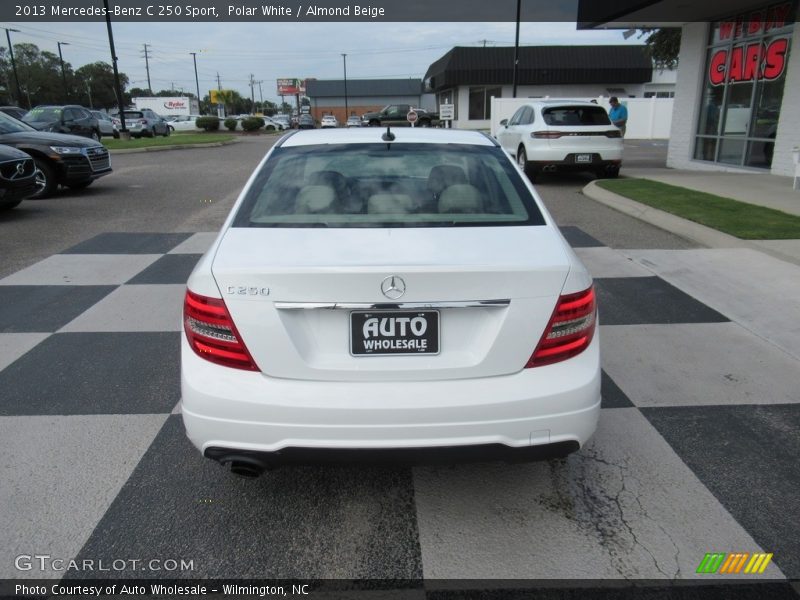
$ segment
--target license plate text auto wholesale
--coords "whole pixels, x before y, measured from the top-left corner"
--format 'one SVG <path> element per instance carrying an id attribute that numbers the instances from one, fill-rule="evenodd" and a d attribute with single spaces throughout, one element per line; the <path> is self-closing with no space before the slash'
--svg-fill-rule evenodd
<path id="1" fill-rule="evenodd" d="M 592 155 L 590 154 L 577 154 L 575 157 L 575 162 L 578 163 L 591 163 L 592 161 Z"/>
<path id="2" fill-rule="evenodd" d="M 350 325 L 351 355 L 356 356 L 370 356 L 396 354 L 439 354 L 439 311 L 352 311 L 350 315 Z"/>

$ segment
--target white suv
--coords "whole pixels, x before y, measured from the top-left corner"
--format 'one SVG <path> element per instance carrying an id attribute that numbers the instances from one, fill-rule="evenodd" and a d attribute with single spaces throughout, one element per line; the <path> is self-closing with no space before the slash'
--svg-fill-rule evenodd
<path id="1" fill-rule="evenodd" d="M 623 144 L 621 132 L 611 122 L 605 109 L 597 104 L 581 101 L 548 101 L 544 100 L 527 103 L 519 108 L 509 120 L 503 120 L 496 137 L 503 148 L 516 158 L 518 164 L 533 181 L 539 173 L 560 170 L 591 171 L 601 178 L 618 176 L 622 160 Z"/>

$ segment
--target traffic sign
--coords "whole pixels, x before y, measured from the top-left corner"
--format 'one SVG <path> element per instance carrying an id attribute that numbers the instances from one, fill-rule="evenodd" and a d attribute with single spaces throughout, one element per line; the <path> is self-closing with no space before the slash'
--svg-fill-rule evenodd
<path id="1" fill-rule="evenodd" d="M 410 110 L 407 114 L 407 120 L 412 126 L 416 123 L 418 119 L 418 115 L 414 110 Z"/>
<path id="2" fill-rule="evenodd" d="M 454 104 L 440 104 L 439 106 L 440 120 L 454 120 L 455 106 Z"/>

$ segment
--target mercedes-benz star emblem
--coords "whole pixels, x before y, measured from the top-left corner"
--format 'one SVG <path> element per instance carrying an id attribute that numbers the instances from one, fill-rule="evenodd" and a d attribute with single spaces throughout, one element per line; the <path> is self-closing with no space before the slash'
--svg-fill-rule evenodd
<path id="1" fill-rule="evenodd" d="M 381 284 L 381 291 L 386 297 L 392 300 L 396 300 L 403 296 L 406 290 L 406 285 L 403 279 L 398 276 L 389 276 L 384 279 Z"/>

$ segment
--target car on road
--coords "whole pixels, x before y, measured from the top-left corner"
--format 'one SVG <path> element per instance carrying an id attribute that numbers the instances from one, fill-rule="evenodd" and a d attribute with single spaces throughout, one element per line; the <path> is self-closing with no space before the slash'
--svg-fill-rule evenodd
<path id="1" fill-rule="evenodd" d="M 297 128 L 300 129 L 315 129 L 316 125 L 314 118 L 310 114 L 304 113 L 298 117 Z"/>
<path id="2" fill-rule="evenodd" d="M 270 126 L 278 131 L 282 131 L 289 128 L 282 120 L 275 119 L 274 117 L 265 116 L 259 117 L 264 120 L 265 124 L 265 129 L 270 130 Z"/>
<path id="3" fill-rule="evenodd" d="M 602 178 L 618 177 L 622 163 L 623 143 L 621 132 L 611 122 L 605 108 L 592 102 L 553 100 L 531 101 L 518 108 L 511 118 L 502 120 L 496 137 L 502 147 L 514 157 L 519 165 L 533 181 L 540 173 L 560 171 L 590 171 Z"/>
<path id="4" fill-rule="evenodd" d="M 111 136 L 115 138 L 119 138 L 119 133 L 117 127 L 114 123 L 111 116 L 106 113 L 100 111 L 92 110 L 91 113 L 97 119 L 101 136 Z"/>
<path id="5" fill-rule="evenodd" d="M 173 131 L 183 132 L 192 131 L 196 132 L 201 130 L 196 127 L 196 120 L 202 116 L 200 115 L 181 115 L 172 118 L 172 120 L 168 122 L 168 126 Z"/>
<path id="6" fill-rule="evenodd" d="M 169 125 L 164 118 L 158 115 L 153 111 L 149 109 L 144 109 L 140 110 L 127 110 L 124 112 L 126 128 L 130 131 L 132 137 L 154 137 L 160 135 L 166 137 L 170 135 L 171 131 Z"/>
<path id="7" fill-rule="evenodd" d="M 34 108 L 27 112 L 22 118 L 25 123 L 40 131 L 69 134 L 83 136 L 99 141 L 101 137 L 101 133 L 97 118 L 87 109 L 77 105 L 42 105 Z"/>
<path id="8" fill-rule="evenodd" d="M 0 210 L 6 210 L 16 207 L 26 198 L 33 196 L 37 191 L 36 178 L 35 173 L 36 169 L 32 157 L 26 153 L 10 146 L 0 145 Z"/>
<path id="9" fill-rule="evenodd" d="M 80 136 L 39 131 L 20 121 L 0 112 L 0 144 L 12 146 L 30 155 L 34 160 L 37 191 L 31 198 L 44 198 L 53 194 L 59 185 L 74 189 L 83 189 L 92 184 L 96 179 L 112 172 L 109 151 L 97 141 Z"/>
<path id="10" fill-rule="evenodd" d="M 355 115 L 353 115 L 348 118 L 346 122 L 346 127 L 350 128 L 353 127 L 361 127 L 362 125 L 361 118 Z"/>
<path id="11" fill-rule="evenodd" d="M 320 128 L 338 128 L 339 124 L 337 118 L 332 115 L 324 115 L 321 120 Z"/>
<path id="12" fill-rule="evenodd" d="M 533 187 L 495 141 L 480 132 L 406 128 L 389 131 L 362 127 L 355 131 L 299 131 L 283 137 L 270 150 L 240 194 L 218 237 L 190 275 L 185 296 L 181 359 L 182 414 L 189 440 L 207 457 L 229 466 L 234 473 L 251 477 L 280 464 L 398 460 L 412 463 L 487 459 L 526 460 L 565 455 L 582 447 L 594 432 L 600 409 L 600 358 L 595 294 L 591 277 L 562 236 Z"/>
<path id="13" fill-rule="evenodd" d="M 275 115 L 271 117 L 272 120 L 279 123 L 283 126 L 283 129 L 291 129 L 292 125 L 290 116 L 288 115 L 278 114 L 280 115 Z"/>

